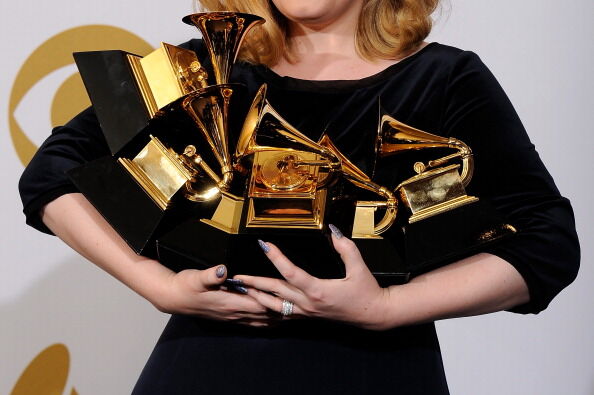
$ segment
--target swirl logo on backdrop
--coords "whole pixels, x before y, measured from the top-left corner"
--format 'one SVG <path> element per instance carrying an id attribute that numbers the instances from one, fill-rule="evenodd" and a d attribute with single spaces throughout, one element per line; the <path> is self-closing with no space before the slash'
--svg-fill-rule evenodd
<path id="1" fill-rule="evenodd" d="M 35 357 L 27 367 L 18 380 L 10 394 L 15 395 L 46 394 L 52 394 L 59 395 L 63 394 L 67 384 L 70 366 L 70 355 L 67 348 L 62 344 L 54 344 L 41 352 Z M 69 395 L 78 395 L 77 389 L 72 388 Z"/>
<path id="2" fill-rule="evenodd" d="M 72 52 L 100 50 L 120 49 L 140 55 L 145 55 L 154 49 L 147 42 L 138 36 L 124 29 L 112 26 L 102 25 L 86 25 L 64 31 L 50 38 L 38 47 L 26 60 L 20 69 L 16 77 L 10 94 L 8 119 L 11 138 L 17 154 L 24 166 L 28 163 L 38 148 L 31 136 L 32 131 L 20 126 L 15 113 L 25 96 L 37 85 L 50 75 L 66 67 L 72 67 L 74 62 Z M 47 128 L 51 127 L 63 124 L 90 105 L 86 92 L 79 74 L 73 70 L 72 74 L 64 80 L 54 92 L 42 92 L 42 94 L 53 95 L 50 108 L 27 108 L 27 117 L 43 117 L 49 110 L 51 123 Z"/>

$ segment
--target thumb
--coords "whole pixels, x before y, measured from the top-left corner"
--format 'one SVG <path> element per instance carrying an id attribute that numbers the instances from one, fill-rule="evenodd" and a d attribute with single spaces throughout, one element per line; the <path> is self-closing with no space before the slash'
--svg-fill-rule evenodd
<path id="1" fill-rule="evenodd" d="M 345 266 L 346 273 L 348 274 L 358 270 L 368 270 L 367 266 L 364 261 L 355 243 L 351 240 L 344 236 L 340 230 L 335 226 L 329 223 L 329 228 L 332 234 L 332 241 L 335 249 L 339 254 Z"/>
<path id="2" fill-rule="evenodd" d="M 202 270 L 200 273 L 201 280 L 204 287 L 210 287 L 214 286 L 219 285 L 224 282 L 227 277 L 227 269 L 225 265 L 219 265 L 208 269 Z"/>

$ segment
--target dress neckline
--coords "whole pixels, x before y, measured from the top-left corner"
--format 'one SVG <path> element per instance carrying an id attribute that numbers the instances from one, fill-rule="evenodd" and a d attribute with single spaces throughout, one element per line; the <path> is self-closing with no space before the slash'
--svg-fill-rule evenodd
<path id="1" fill-rule="evenodd" d="M 337 91 L 351 90 L 355 90 L 369 87 L 386 79 L 399 71 L 409 63 L 413 61 L 426 52 L 438 44 L 435 42 L 431 42 L 418 51 L 396 63 L 391 65 L 376 73 L 360 79 L 348 80 L 309 80 L 286 76 L 282 76 L 278 74 L 265 65 L 254 65 L 255 72 L 264 78 L 268 84 L 276 85 L 285 89 L 304 91 L 313 91 L 323 89 L 329 89 Z"/>

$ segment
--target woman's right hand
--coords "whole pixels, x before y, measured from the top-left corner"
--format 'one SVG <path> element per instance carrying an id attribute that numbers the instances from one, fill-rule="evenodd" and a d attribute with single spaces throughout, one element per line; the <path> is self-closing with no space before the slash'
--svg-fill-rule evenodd
<path id="1" fill-rule="evenodd" d="M 190 269 L 175 273 L 155 260 L 136 254 L 87 200 L 79 192 L 61 196 L 46 205 L 41 214 L 43 222 L 58 236 L 75 250 L 149 301 L 161 311 L 168 313 L 188 314 L 216 320 L 236 322 L 253 326 L 267 326 L 275 321 L 266 308 L 250 296 L 225 289 L 224 284 L 228 273 L 223 265 L 204 270 L 196 270 Z"/>
<path id="2" fill-rule="evenodd" d="M 227 271 L 225 265 L 220 265 L 204 270 L 189 269 L 169 275 L 161 291 L 149 299 L 154 306 L 162 312 L 192 315 L 215 320 L 233 322 L 254 326 L 268 326 L 278 320 L 267 308 L 250 296 L 240 291 L 246 288 L 236 287 L 239 292 L 226 289 L 224 284 L 227 277 Z"/>

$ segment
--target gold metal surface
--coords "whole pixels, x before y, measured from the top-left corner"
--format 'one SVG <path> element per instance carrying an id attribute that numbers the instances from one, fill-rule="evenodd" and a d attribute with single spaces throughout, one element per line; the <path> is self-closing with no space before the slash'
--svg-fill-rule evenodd
<path id="1" fill-rule="evenodd" d="M 419 174 L 429 169 L 437 167 L 445 164 L 453 159 L 459 158 L 462 162 L 462 170 L 460 174 L 463 185 L 467 186 L 471 180 L 474 168 L 474 163 L 471 149 L 466 144 L 459 140 L 452 137 L 444 137 L 425 132 L 403 123 L 384 113 L 381 117 L 376 144 L 376 153 L 378 157 L 386 157 L 401 152 L 413 150 L 419 150 L 431 148 L 450 148 L 456 150 L 456 152 L 445 157 L 430 161 L 426 164 L 419 162 L 415 163 L 414 170 Z"/>
<path id="2" fill-rule="evenodd" d="M 400 184 L 397 188 L 405 205 L 410 209 L 412 214 L 409 220 L 409 224 L 453 209 L 464 205 L 478 201 L 477 197 L 467 196 L 458 171 L 460 165 L 451 165 L 446 167 L 427 171 L 411 178 Z"/>
<path id="3" fill-rule="evenodd" d="M 131 68 L 137 84 L 138 89 L 141 94 L 143 101 L 143 103 L 150 118 L 154 117 L 157 112 L 159 108 L 158 108 L 154 97 L 151 91 L 150 86 L 145 76 L 140 62 L 142 58 L 136 55 L 128 54 L 127 56 L 128 62 Z"/>
<path id="4" fill-rule="evenodd" d="M 143 58 L 138 56 L 129 54 L 128 59 L 138 87 L 151 118 L 162 108 L 183 96 L 194 91 L 206 87 L 207 73 L 198 60 L 195 52 L 168 44 L 163 42 L 160 48 L 152 52 Z"/>
<path id="5" fill-rule="evenodd" d="M 189 94 L 182 101 L 181 106 L 192 119 L 214 155 L 218 163 L 221 170 L 220 180 L 217 181 L 219 189 L 223 190 L 228 190 L 233 177 L 231 157 L 228 147 L 228 135 L 227 128 L 228 108 L 233 89 L 228 85 L 214 85 Z"/>
<path id="6" fill-rule="evenodd" d="M 353 238 L 379 238 L 379 235 L 388 229 L 394 223 L 397 213 L 397 199 L 393 192 L 386 188 L 374 182 L 361 170 L 354 164 L 337 148 L 325 133 L 320 139 L 319 144 L 327 148 L 340 160 L 341 166 L 341 172 L 345 178 L 358 187 L 371 191 L 381 196 L 386 201 L 373 201 L 357 202 L 352 235 Z M 386 210 L 382 219 L 375 225 L 374 213 L 378 208 L 382 208 Z"/>
<path id="7" fill-rule="evenodd" d="M 326 207 L 327 189 L 318 189 L 311 199 L 303 198 L 293 198 L 286 196 L 280 197 L 277 199 L 266 199 L 250 198 L 249 203 L 246 220 L 246 227 L 255 228 L 279 228 L 302 229 L 322 229 L 324 216 Z"/>
<path id="8" fill-rule="evenodd" d="M 339 175 L 340 161 L 330 150 L 302 134 L 279 115 L 265 99 L 266 88 L 264 84 L 256 95 L 248 112 L 236 146 L 235 158 L 235 169 L 243 173 L 249 173 L 249 178 L 247 194 L 248 204 L 246 227 L 292 228 L 301 229 L 321 229 L 323 225 L 323 217 L 325 212 L 327 195 L 326 184 L 335 176 Z M 247 169 L 242 162 L 251 157 L 251 165 Z M 259 143 L 259 138 L 266 142 Z"/>
<path id="9" fill-rule="evenodd" d="M 185 16 L 184 22 L 195 25 L 201 30 L 212 64 L 212 73 L 217 84 L 208 86 L 208 74 L 193 51 L 163 43 L 161 47 L 143 58 L 131 55 L 128 58 L 144 102 L 151 117 L 167 105 L 172 105 L 173 110 L 179 107 L 189 115 L 206 144 L 203 145 L 216 157 L 217 165 L 205 163 L 204 153 L 199 152 L 195 144 L 188 144 L 180 155 L 157 142 L 162 152 L 155 154 L 156 142 L 144 148 L 138 156 L 146 155 L 150 150 L 150 159 L 142 161 L 138 157 L 131 161 L 125 158 L 119 160 L 163 210 L 167 208 L 174 193 L 184 184 L 184 196 L 191 201 L 200 202 L 214 199 L 229 190 L 233 176 L 233 165 L 228 146 L 228 109 L 233 89 L 227 82 L 241 42 L 250 28 L 264 21 L 255 15 L 232 13 L 205 13 Z M 210 224 L 220 224 L 224 228 L 233 230 L 235 225 L 222 217 L 221 212 Z M 158 156 L 167 157 L 169 161 L 160 172 L 154 168 Z M 184 169 L 184 181 L 171 176 L 172 168 Z M 196 136 L 188 135 L 188 141 L 195 141 Z M 224 195 L 223 202 L 228 201 L 228 196 Z M 169 178 L 160 173 L 168 174 Z"/>
<path id="10" fill-rule="evenodd" d="M 126 158 L 119 158 L 118 161 L 161 209 L 164 210 L 169 206 L 172 198 L 183 185 L 192 178 L 192 174 L 181 163 L 176 153 L 172 150 L 167 148 L 156 138 L 151 136 L 151 140 L 138 154 L 132 161 Z"/>
<path id="11" fill-rule="evenodd" d="M 236 163 L 240 163 L 244 158 L 257 152 L 283 152 L 287 153 L 308 152 L 316 155 L 320 158 L 309 165 L 327 169 L 327 172 L 337 171 L 340 167 L 340 161 L 330 150 L 309 138 L 296 129 L 277 112 L 265 98 L 267 85 L 263 84 L 259 89 L 248 112 L 236 146 L 236 151 L 234 157 Z M 257 138 L 266 139 L 266 143 L 262 144 L 257 143 Z"/>
<path id="12" fill-rule="evenodd" d="M 376 235 L 375 216 L 378 206 L 373 202 L 368 205 L 358 200 L 353 223 L 352 238 L 362 238 L 381 239 L 381 236 Z"/>
<path id="13" fill-rule="evenodd" d="M 403 152 L 429 149 L 434 148 L 446 148 L 455 149 L 454 153 L 425 163 L 415 162 L 413 168 L 417 175 L 406 180 L 396 187 L 402 201 L 411 211 L 409 224 L 479 200 L 475 197 L 467 196 L 464 188 L 471 180 L 474 169 L 474 163 L 471 149 L 463 142 L 452 137 L 447 138 L 426 132 L 405 124 L 382 112 L 376 143 L 376 155 L 381 158 Z M 440 167 L 455 159 L 460 159 L 462 168 L 457 164 Z"/>
<path id="14" fill-rule="evenodd" d="M 216 84 L 228 84 L 232 66 L 235 60 L 240 46 L 247 32 L 253 27 L 259 24 L 264 23 L 264 19 L 258 16 L 250 14 L 231 12 L 213 12 L 209 13 L 199 13 L 189 15 L 183 18 L 183 22 L 195 26 L 201 31 L 203 39 L 208 51 L 213 67 Z"/>
<path id="15" fill-rule="evenodd" d="M 233 157 L 229 151 L 228 114 L 233 87 L 228 84 L 232 66 L 245 34 L 254 26 L 263 22 L 261 17 L 233 12 L 188 14 L 183 21 L 200 29 L 211 60 L 211 74 L 216 85 L 207 86 L 207 74 L 193 54 L 166 44 L 143 59 L 131 58 L 131 64 L 138 70 L 139 82 L 153 111 L 180 98 L 179 105 L 191 118 L 205 144 L 200 149 L 206 148 L 216 160 L 216 165 L 205 163 L 205 152 L 199 152 L 198 145 L 188 144 L 180 156 L 170 150 L 168 158 L 184 171 L 185 197 L 193 201 L 200 202 L 222 196 L 219 205 L 212 219 L 203 221 L 228 233 L 240 232 L 242 209 L 246 217 L 243 222 L 247 228 L 273 228 L 322 229 L 328 196 L 328 189 L 337 178 L 342 177 L 358 187 L 379 195 L 382 199 L 375 201 L 356 201 L 352 236 L 356 238 L 377 238 L 393 224 L 396 218 L 398 198 L 393 191 L 376 183 L 344 155 L 325 134 L 316 143 L 287 122 L 266 100 L 266 84 L 260 87 L 245 118 Z M 453 154 L 424 163 L 416 162 L 413 167 L 418 174 L 396 187 L 401 199 L 411 211 L 410 223 L 477 200 L 465 194 L 464 187 L 472 178 L 473 164 L 471 149 L 459 140 L 430 134 L 402 123 L 382 112 L 376 144 L 376 155 L 382 157 L 405 151 L 433 148 L 448 148 L 456 150 Z M 172 197 L 167 194 L 180 189 L 181 180 L 169 181 L 171 191 L 150 178 L 157 172 L 149 171 L 150 177 L 136 162 L 134 167 L 122 159 L 162 207 L 166 207 Z M 246 178 L 245 202 L 248 206 L 243 210 L 244 200 L 229 193 L 235 172 Z M 441 167 L 456 159 L 462 160 L 462 172 L 458 173 L 459 165 Z M 376 210 L 384 210 L 384 216 L 376 223 L 375 217 Z M 191 134 L 188 141 L 196 141 Z"/>
<path id="16" fill-rule="evenodd" d="M 205 87 L 207 74 L 200 64 L 194 51 L 174 46 L 166 43 L 162 43 L 160 48 L 154 51 L 140 60 L 144 74 L 156 103 L 158 109 L 162 108 L 183 96 L 194 91 Z"/>
<path id="17" fill-rule="evenodd" d="M 201 221 L 227 233 L 234 234 L 239 233 L 242 211 L 244 202 L 243 198 L 235 196 L 226 192 L 222 192 L 221 200 L 211 219 L 202 219 Z"/>

